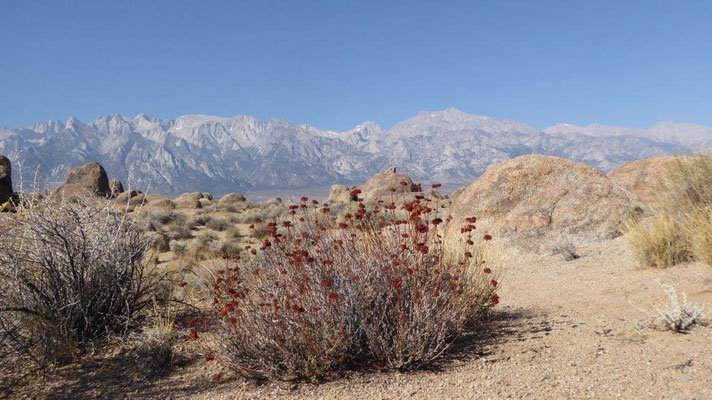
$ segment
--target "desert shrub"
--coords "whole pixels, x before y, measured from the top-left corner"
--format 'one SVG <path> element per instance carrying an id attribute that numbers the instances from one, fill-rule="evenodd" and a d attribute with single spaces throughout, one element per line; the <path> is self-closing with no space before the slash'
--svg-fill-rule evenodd
<path id="1" fill-rule="evenodd" d="M 668 176 L 661 182 L 657 202 L 652 206 L 651 216 L 645 219 L 628 223 L 626 235 L 627 241 L 640 266 L 649 267 L 668 267 L 684 261 L 699 260 L 710 263 L 712 259 L 712 226 L 710 210 L 712 206 L 712 158 L 704 156 L 689 156 L 678 158 L 676 166 L 669 171 Z"/>
<path id="2" fill-rule="evenodd" d="M 160 252 L 164 252 L 170 249 L 168 237 L 162 233 L 158 232 L 147 232 L 146 235 L 150 241 L 151 248 Z"/>
<path id="3" fill-rule="evenodd" d="M 203 232 L 198 236 L 198 240 L 202 246 L 207 246 L 211 243 L 219 240 L 219 238 L 215 233 L 209 232 Z"/>
<path id="4" fill-rule="evenodd" d="M 230 225 L 229 221 L 223 218 L 213 218 L 208 220 L 205 224 L 206 227 L 212 230 L 219 231 L 223 231 L 227 229 Z"/>
<path id="5" fill-rule="evenodd" d="M 192 215 L 187 218 L 186 223 L 187 227 L 191 230 L 195 230 L 198 226 L 202 226 L 206 224 L 209 218 L 205 215 L 201 215 L 197 214 L 196 215 Z"/>
<path id="6" fill-rule="evenodd" d="M 231 218 L 235 223 L 250 224 L 265 222 L 274 221 L 287 213 L 288 209 L 280 204 L 272 204 L 270 205 L 260 205 L 260 207 L 256 208 L 247 209 L 240 214 L 236 215 Z"/>
<path id="7" fill-rule="evenodd" d="M 169 230 L 167 234 L 171 240 L 180 240 L 189 239 L 193 237 L 193 235 L 190 230 L 187 226 L 179 225 L 173 225 Z"/>
<path id="8" fill-rule="evenodd" d="M 136 344 L 134 352 L 134 358 L 139 371 L 143 376 L 152 377 L 163 375 L 170 371 L 173 362 L 174 354 L 174 346 L 177 340 L 177 336 L 175 326 L 175 315 L 168 311 L 159 312 L 155 311 L 152 323 L 144 328 L 136 337 Z"/>
<path id="9" fill-rule="evenodd" d="M 231 258 L 237 255 L 241 252 L 241 247 L 237 242 L 233 241 L 215 241 L 210 244 L 210 250 L 217 256 L 223 257 L 227 257 Z"/>
<path id="10" fill-rule="evenodd" d="M 153 227 L 154 230 L 160 230 L 163 226 L 168 224 L 175 223 L 181 225 L 185 224 L 186 220 L 186 216 L 182 214 L 177 213 L 172 210 L 164 210 L 160 209 L 150 211 L 145 217 L 149 225 Z"/>
<path id="11" fill-rule="evenodd" d="M 580 258 L 575 246 L 572 242 L 565 240 L 561 240 L 552 244 L 550 251 L 552 255 L 560 255 L 567 261 L 571 261 Z"/>
<path id="12" fill-rule="evenodd" d="M 647 313 L 655 322 L 653 327 L 663 329 L 669 330 L 680 333 L 686 332 L 696 325 L 706 325 L 708 321 L 705 317 L 704 307 L 688 302 L 685 293 L 682 294 L 682 299 L 679 299 L 676 289 L 671 285 L 657 281 L 658 284 L 669 298 L 669 304 L 664 305 L 662 304 L 653 306 L 655 313 Z"/>
<path id="13" fill-rule="evenodd" d="M 237 213 L 249 207 L 249 202 L 238 202 L 240 203 L 227 204 L 223 204 L 217 203 L 207 206 L 204 210 L 205 213 L 215 213 L 219 212 L 230 213 Z"/>
<path id="14" fill-rule="evenodd" d="M 268 224 L 266 223 L 258 223 L 250 225 L 250 236 L 260 240 L 263 239 L 268 236 Z"/>
<path id="15" fill-rule="evenodd" d="M 186 250 L 186 244 L 183 242 L 176 240 L 171 240 L 169 243 L 169 247 L 172 252 L 179 253 L 184 253 Z"/>
<path id="16" fill-rule="evenodd" d="M 3 224 L 0 243 L 0 283 L 4 289 L 0 293 L 0 344 L 17 356 L 28 356 L 39 364 L 67 361 L 93 341 L 111 333 L 122 334 L 138 325 L 137 318 L 159 288 L 161 279 L 148 264 L 146 254 L 151 242 L 131 219 L 108 204 L 76 199 L 71 202 L 46 200 L 15 215 Z"/>
<path id="17" fill-rule="evenodd" d="M 243 235 L 239 227 L 234 225 L 227 229 L 226 233 L 228 238 L 235 239 L 240 239 L 244 236 Z"/>
<path id="18" fill-rule="evenodd" d="M 386 214 L 395 212 L 395 205 L 368 209 L 362 205 L 356 213 L 337 218 L 329 215 L 329 207 L 303 204 L 291 209 L 292 216 L 281 222 L 272 222 L 267 225 L 267 236 L 259 249 L 245 249 L 254 255 L 246 262 L 237 257 L 217 273 L 213 288 L 217 352 L 232 370 L 243 376 L 256 379 L 311 380 L 325 379 L 339 373 L 356 360 L 374 365 L 378 368 L 405 370 L 427 366 L 446 352 L 469 324 L 474 324 L 486 309 L 499 301 L 495 292 L 497 284 L 490 269 L 475 255 L 482 247 L 475 244 L 473 223 L 463 227 L 463 252 L 447 252 L 437 228 L 442 221 L 426 203 L 417 200 L 404 206 L 409 218 L 387 223 Z"/>

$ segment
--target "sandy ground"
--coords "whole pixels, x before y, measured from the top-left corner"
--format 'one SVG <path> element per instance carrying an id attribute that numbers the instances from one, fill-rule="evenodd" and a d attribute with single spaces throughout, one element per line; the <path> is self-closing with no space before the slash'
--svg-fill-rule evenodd
<path id="1" fill-rule="evenodd" d="M 212 368 L 201 362 L 185 363 L 166 378 L 149 381 L 132 379 L 125 371 L 127 362 L 118 356 L 109 363 L 89 360 L 80 366 L 69 367 L 39 379 L 41 383 L 14 393 L 15 397 L 67 399 L 94 398 L 296 399 L 458 399 L 542 398 L 712 399 L 712 326 L 695 328 L 688 335 L 642 328 L 638 324 L 650 318 L 641 309 L 651 310 L 652 304 L 668 300 L 655 281 L 673 284 L 693 302 L 712 305 L 712 266 L 698 263 L 686 264 L 663 270 L 636 269 L 622 239 L 579 249 L 581 259 L 566 261 L 559 256 L 521 254 L 513 250 L 507 256 L 507 270 L 501 286 L 501 302 L 486 328 L 457 344 L 459 350 L 436 370 L 407 373 L 352 373 L 343 379 L 320 385 L 268 384 L 259 386 L 226 376 L 220 384 L 211 382 Z"/>

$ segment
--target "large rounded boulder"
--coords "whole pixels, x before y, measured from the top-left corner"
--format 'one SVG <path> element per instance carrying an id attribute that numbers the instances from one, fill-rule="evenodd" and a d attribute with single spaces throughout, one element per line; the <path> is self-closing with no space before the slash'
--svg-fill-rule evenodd
<path id="1" fill-rule="evenodd" d="M 330 187 L 329 195 L 328 200 L 329 203 L 346 203 L 357 200 L 357 196 L 350 193 L 357 187 L 349 187 L 344 185 L 336 184 Z"/>
<path id="2" fill-rule="evenodd" d="M 678 163 L 678 159 L 674 156 L 660 156 L 653 158 L 635 161 L 624 164 L 608 173 L 608 177 L 615 183 L 636 195 L 643 203 L 652 203 L 656 201 L 659 191 L 661 183 L 666 179 L 669 173 Z"/>
<path id="3" fill-rule="evenodd" d="M 410 177 L 404 174 L 397 172 L 395 166 L 385 171 L 372 176 L 368 181 L 359 187 L 362 193 L 358 196 L 367 200 L 386 199 L 395 194 L 420 192 L 421 188 L 419 184 L 414 184 Z"/>
<path id="4" fill-rule="evenodd" d="M 204 198 L 203 194 L 199 192 L 193 192 L 191 193 L 184 193 L 179 196 L 173 200 L 176 208 L 181 209 L 197 209 L 202 208 L 202 204 L 200 200 Z"/>
<path id="5" fill-rule="evenodd" d="M 448 238 L 460 237 L 460 229 L 467 224 L 466 218 L 475 217 L 478 235 L 490 234 L 498 238 L 512 240 L 516 245 L 534 250 L 542 250 L 554 243 L 563 240 L 578 243 L 609 239 L 620 235 L 621 228 L 627 219 L 642 214 L 642 204 L 630 193 L 614 183 L 602 172 L 588 165 L 557 157 L 537 155 L 521 156 L 492 167 L 473 183 L 458 193 L 450 208 L 451 221 L 447 227 Z"/>
<path id="6" fill-rule="evenodd" d="M 9 201 L 13 193 L 13 190 L 11 176 L 11 163 L 9 159 L 4 156 L 0 156 L 0 206 L 8 201 Z"/>
<path id="7" fill-rule="evenodd" d="M 245 196 L 240 193 L 229 193 L 220 198 L 218 202 L 220 204 L 234 204 L 239 203 L 247 201 L 246 200 Z"/>
<path id="8" fill-rule="evenodd" d="M 75 168 L 70 171 L 65 180 L 64 184 L 57 188 L 56 193 L 63 196 L 72 195 L 90 194 L 97 196 L 106 197 L 111 195 L 111 191 L 107 174 L 103 166 L 95 162 L 91 162 Z"/>
<path id="9" fill-rule="evenodd" d="M 110 183 L 109 186 L 111 197 L 114 198 L 125 191 L 125 190 L 121 181 L 117 179 L 113 179 Z"/>

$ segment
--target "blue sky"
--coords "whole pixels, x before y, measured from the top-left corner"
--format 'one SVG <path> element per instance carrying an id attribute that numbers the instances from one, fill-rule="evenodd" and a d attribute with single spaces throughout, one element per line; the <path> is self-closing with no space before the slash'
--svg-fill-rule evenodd
<path id="1" fill-rule="evenodd" d="M 346 130 L 368 119 L 388 127 L 421 111 L 456 107 L 466 112 L 520 120 L 540 128 L 559 122 L 612 124 L 647 127 L 662 119 L 712 125 L 712 1 L 366 1 L 62 1 L 0 0 L 0 125 L 15 128 L 48 119 L 65 119 L 73 115 L 85 121 L 110 113 L 171 118 L 184 114 L 253 115 L 261 119 L 282 118 L 327 129 Z"/>

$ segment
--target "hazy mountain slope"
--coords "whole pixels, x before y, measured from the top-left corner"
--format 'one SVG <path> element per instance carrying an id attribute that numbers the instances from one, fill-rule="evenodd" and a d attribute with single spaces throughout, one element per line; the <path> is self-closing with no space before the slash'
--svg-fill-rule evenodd
<path id="1" fill-rule="evenodd" d="M 128 186 L 173 194 L 185 191 L 211 191 L 217 193 L 246 189 L 291 188 L 362 182 L 375 173 L 394 165 L 418 181 L 465 184 L 470 182 L 492 165 L 522 154 L 537 153 L 561 156 L 588 163 L 607 171 L 627 161 L 659 155 L 694 151 L 705 140 L 710 128 L 689 124 L 660 123 L 648 131 L 597 125 L 583 128 L 562 123 L 542 131 L 516 121 L 470 115 L 452 108 L 442 111 L 421 113 L 386 130 L 374 122 L 366 122 L 346 132 L 332 132 L 305 125 L 299 126 L 283 120 L 261 121 L 249 116 L 227 118 L 199 115 L 186 115 L 173 120 L 150 119 L 143 114 L 133 118 L 117 115 L 104 116 L 86 124 L 72 118 L 65 122 L 47 121 L 19 130 L 0 129 L 0 151 L 22 165 L 22 180 L 31 183 L 36 170 L 42 186 L 55 186 L 61 182 L 70 168 L 93 160 L 102 163 L 111 177 L 118 177 Z M 695 145 L 684 145 L 686 138 L 696 138 Z"/>
<path id="2" fill-rule="evenodd" d="M 542 132 L 549 134 L 556 135 L 570 133 L 575 133 L 598 137 L 605 137 L 629 135 L 648 139 L 654 141 L 678 145 L 698 150 L 700 149 L 712 147 L 712 128 L 689 123 L 667 122 L 660 122 L 649 129 L 633 128 L 595 124 L 583 127 L 570 124 L 561 123 L 544 129 Z"/>

